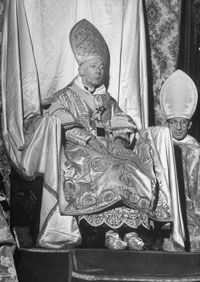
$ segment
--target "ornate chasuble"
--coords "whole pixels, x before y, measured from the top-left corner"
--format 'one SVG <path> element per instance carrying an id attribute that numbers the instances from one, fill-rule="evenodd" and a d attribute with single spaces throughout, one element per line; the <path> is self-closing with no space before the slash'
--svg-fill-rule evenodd
<path id="1" fill-rule="evenodd" d="M 134 150 L 129 150 L 128 154 L 121 157 L 114 155 L 112 149 L 113 136 L 110 127 L 110 122 L 111 118 L 121 111 L 116 102 L 104 89 L 98 89 L 97 93 L 91 94 L 75 83 L 56 93 L 56 101 L 53 103 L 49 112 L 57 116 L 63 121 L 63 125 L 65 132 L 65 143 L 62 149 L 61 168 L 61 182 L 59 196 L 60 208 L 61 214 L 82 216 L 91 224 L 95 226 L 105 223 L 112 227 L 116 228 L 125 223 L 130 226 L 135 227 L 142 224 L 148 228 L 148 216 L 154 219 L 162 221 L 168 221 L 172 220 L 170 213 L 170 205 L 167 194 L 164 192 L 168 188 L 158 181 L 155 173 L 153 161 L 154 156 L 151 146 L 151 141 L 147 133 L 141 133 Z M 87 142 L 94 137 L 98 139 L 108 150 L 108 154 L 103 154 L 90 147 Z M 126 121 L 130 118 L 124 114 L 124 118 L 120 120 L 118 128 L 118 134 L 122 134 L 131 128 Z M 97 136 L 97 130 L 98 126 L 104 128 L 105 136 Z M 117 203 L 124 208 L 112 209 L 112 206 Z"/>
<path id="2" fill-rule="evenodd" d="M 149 217 L 156 220 L 166 222 L 173 221 L 173 228 L 172 233 L 174 241 L 183 246 L 183 240 L 184 236 L 177 185 L 171 136 L 168 128 L 154 127 L 142 130 L 137 135 L 135 146 L 133 150 L 129 150 L 121 157 L 117 156 L 117 152 L 113 148 L 113 139 L 121 136 L 134 135 L 136 127 L 132 119 L 121 111 L 115 100 L 105 91 L 105 87 L 100 87 L 92 94 L 83 88 L 77 81 L 55 94 L 54 98 L 49 108 L 44 107 L 42 116 L 34 118 L 24 127 L 26 144 L 21 150 L 17 149 L 10 138 L 6 140 L 11 159 L 16 166 L 25 176 L 33 177 L 39 173 L 44 173 L 43 193 L 40 217 L 40 231 L 37 242 L 39 246 L 55 248 L 71 247 L 80 243 L 81 236 L 77 222 L 77 217 L 87 217 L 87 221 L 96 226 L 101 222 L 116 227 L 124 223 L 134 227 L 140 224 L 148 227 Z M 88 141 L 93 138 L 97 138 L 107 149 L 106 155 L 92 148 Z M 116 206 L 121 210 L 114 210 Z"/>

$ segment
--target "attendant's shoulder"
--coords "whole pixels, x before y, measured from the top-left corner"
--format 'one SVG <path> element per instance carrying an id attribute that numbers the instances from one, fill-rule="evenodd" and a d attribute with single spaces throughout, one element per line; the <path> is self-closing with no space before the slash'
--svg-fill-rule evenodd
<path id="1" fill-rule="evenodd" d="M 200 150 L 200 144 L 193 136 L 189 135 L 187 135 L 185 142 L 188 146 L 190 145 L 192 147 L 196 149 Z"/>

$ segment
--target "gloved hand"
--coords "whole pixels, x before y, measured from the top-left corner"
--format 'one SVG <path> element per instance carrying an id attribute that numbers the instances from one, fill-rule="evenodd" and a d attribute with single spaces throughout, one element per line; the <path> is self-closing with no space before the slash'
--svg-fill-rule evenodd
<path id="1" fill-rule="evenodd" d="M 120 129 L 120 128 L 124 129 L 125 128 L 130 129 L 130 132 L 132 132 L 137 129 L 137 127 L 135 123 L 131 117 L 126 114 L 122 112 L 118 112 L 120 113 L 116 113 L 111 119 L 110 122 L 110 126 L 111 130 Z"/>
<path id="2" fill-rule="evenodd" d="M 122 139 L 122 138 L 118 138 L 114 140 L 112 146 L 112 153 L 117 156 L 130 156 L 131 151 L 125 147 L 126 142 L 127 141 Z"/>
<path id="3" fill-rule="evenodd" d="M 103 154 L 108 154 L 108 151 L 106 147 L 99 141 L 97 140 L 99 139 L 90 139 L 88 142 L 88 146 L 97 151 Z"/>

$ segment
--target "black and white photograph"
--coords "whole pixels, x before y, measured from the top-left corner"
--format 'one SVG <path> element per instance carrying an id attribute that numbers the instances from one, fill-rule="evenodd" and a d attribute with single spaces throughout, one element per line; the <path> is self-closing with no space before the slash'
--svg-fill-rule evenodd
<path id="1" fill-rule="evenodd" d="M 0 93 L 0 282 L 67 282 L 102 281 L 169 282 L 200 282 L 200 98 L 200 0 L 0 0 L 0 56 L 1 60 Z"/>

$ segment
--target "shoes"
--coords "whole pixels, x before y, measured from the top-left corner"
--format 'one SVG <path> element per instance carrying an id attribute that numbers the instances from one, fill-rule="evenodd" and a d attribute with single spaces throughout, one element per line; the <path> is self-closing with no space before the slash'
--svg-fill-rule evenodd
<path id="1" fill-rule="evenodd" d="M 110 249 L 121 250 L 125 249 L 127 247 L 127 243 L 120 239 L 119 234 L 111 230 L 109 230 L 109 231 L 105 233 L 105 246 Z"/>
<path id="2" fill-rule="evenodd" d="M 140 238 L 139 238 L 137 233 L 135 232 L 127 233 L 124 238 L 124 240 L 122 240 L 119 236 L 119 234 L 111 230 L 105 233 L 105 246 L 110 249 L 122 250 L 127 248 L 127 246 L 129 250 L 143 250 L 144 244 L 143 240 Z"/>
<path id="3" fill-rule="evenodd" d="M 139 238 L 137 233 L 135 232 L 130 232 L 132 233 L 127 233 L 124 238 L 124 242 L 126 242 L 129 249 L 130 250 L 143 250 L 144 244 L 143 240 L 140 238 Z"/>

